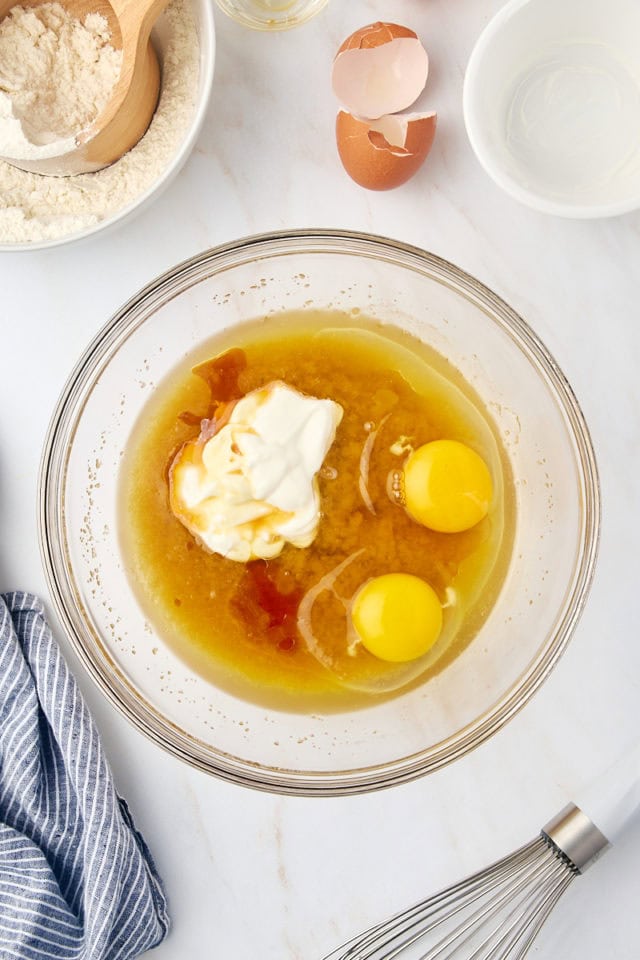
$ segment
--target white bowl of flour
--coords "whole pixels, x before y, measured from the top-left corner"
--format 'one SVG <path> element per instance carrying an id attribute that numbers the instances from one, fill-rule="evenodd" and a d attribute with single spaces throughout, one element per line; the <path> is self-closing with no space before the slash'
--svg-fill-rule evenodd
<path id="1" fill-rule="evenodd" d="M 147 133 L 132 150 L 111 166 L 97 172 L 68 177 L 51 177 L 27 172 L 0 160 L 0 252 L 41 250 L 84 238 L 111 227 L 138 212 L 156 197 L 169 183 L 184 164 L 198 136 L 208 105 L 213 77 L 216 38 L 210 0 L 173 0 L 153 30 L 152 38 L 162 67 L 162 80 L 159 104 Z"/>

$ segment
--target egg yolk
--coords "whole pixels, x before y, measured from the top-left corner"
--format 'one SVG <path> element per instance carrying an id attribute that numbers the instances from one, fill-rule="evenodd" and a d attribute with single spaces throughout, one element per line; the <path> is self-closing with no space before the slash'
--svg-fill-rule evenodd
<path id="1" fill-rule="evenodd" d="M 392 662 L 403 662 L 415 659 L 425 654 L 437 639 L 442 628 L 442 608 L 438 598 L 431 586 L 419 577 L 403 573 L 391 573 L 371 579 L 360 588 L 354 598 L 351 613 L 353 625 L 364 647 L 379 659 Z"/>
<path id="2" fill-rule="evenodd" d="M 473 450 L 461 442 L 450 440 L 438 440 L 423 445 L 410 454 L 403 468 L 404 496 L 407 511 L 411 517 L 428 528 L 438 532 L 455 533 L 470 529 L 486 516 L 492 498 L 493 488 L 490 472 L 483 459 Z"/>

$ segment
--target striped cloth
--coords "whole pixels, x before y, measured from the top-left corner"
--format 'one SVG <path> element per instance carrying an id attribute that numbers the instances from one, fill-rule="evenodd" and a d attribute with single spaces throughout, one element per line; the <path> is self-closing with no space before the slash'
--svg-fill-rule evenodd
<path id="1" fill-rule="evenodd" d="M 46 622 L 42 603 L 33 595 L 17 592 L 0 596 L 0 960 L 129 960 L 162 941 L 168 929 L 165 897 L 153 861 L 122 800 L 118 798 L 94 722 Z"/>

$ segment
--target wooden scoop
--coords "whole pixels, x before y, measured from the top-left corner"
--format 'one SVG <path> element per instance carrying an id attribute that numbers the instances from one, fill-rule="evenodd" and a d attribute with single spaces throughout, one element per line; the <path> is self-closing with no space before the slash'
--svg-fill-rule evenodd
<path id="1" fill-rule="evenodd" d="M 112 45 L 123 52 L 121 73 L 108 102 L 89 128 L 78 137 L 78 145 L 73 151 L 56 157 L 24 160 L 11 158 L 6 161 L 22 169 L 50 176 L 66 176 L 98 170 L 114 162 L 135 145 L 147 130 L 157 105 L 160 87 L 160 69 L 157 57 L 149 38 L 151 30 L 157 18 L 168 4 L 169 0 L 57 0 L 74 18 L 82 20 L 90 13 L 98 13 L 105 17 L 109 25 Z M 0 0 L 0 20 L 15 6 L 36 7 L 53 0 Z"/>

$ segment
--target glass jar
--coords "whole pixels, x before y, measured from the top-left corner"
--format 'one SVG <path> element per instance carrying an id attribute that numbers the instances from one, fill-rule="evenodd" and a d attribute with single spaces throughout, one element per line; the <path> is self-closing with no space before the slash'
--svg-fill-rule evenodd
<path id="1" fill-rule="evenodd" d="M 230 17 L 243 25 L 260 30 L 273 30 L 288 29 L 305 23 L 326 6 L 328 0 L 217 0 L 218 6 Z"/>

